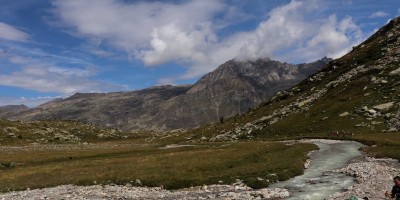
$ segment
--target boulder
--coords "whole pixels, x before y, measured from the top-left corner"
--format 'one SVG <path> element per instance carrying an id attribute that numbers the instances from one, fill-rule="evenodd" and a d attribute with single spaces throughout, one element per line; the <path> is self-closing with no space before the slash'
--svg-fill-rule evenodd
<path id="1" fill-rule="evenodd" d="M 379 111 L 385 111 L 390 109 L 394 104 L 394 102 L 387 102 L 389 103 L 380 104 L 373 107 L 375 109 Z"/>
<path id="2" fill-rule="evenodd" d="M 344 117 L 350 115 L 350 113 L 348 112 L 344 112 L 338 115 L 341 117 Z"/>
<path id="3" fill-rule="evenodd" d="M 388 74 L 393 76 L 396 75 L 400 75 L 400 68 L 397 69 L 392 71 Z"/>

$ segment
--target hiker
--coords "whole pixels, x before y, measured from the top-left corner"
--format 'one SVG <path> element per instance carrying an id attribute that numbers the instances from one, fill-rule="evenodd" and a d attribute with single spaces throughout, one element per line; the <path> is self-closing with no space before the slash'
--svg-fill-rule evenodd
<path id="1" fill-rule="evenodd" d="M 397 176 L 393 178 L 395 184 L 392 189 L 391 193 L 390 193 L 387 191 L 386 190 L 385 196 L 389 198 L 395 198 L 396 200 L 400 200 L 400 176 Z"/>

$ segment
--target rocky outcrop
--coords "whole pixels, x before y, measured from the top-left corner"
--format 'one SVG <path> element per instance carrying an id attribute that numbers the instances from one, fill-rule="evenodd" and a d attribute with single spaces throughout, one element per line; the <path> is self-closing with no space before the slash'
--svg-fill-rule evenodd
<path id="1" fill-rule="evenodd" d="M 252 107 L 256 106 L 270 98 L 278 92 L 291 87 L 318 71 L 330 61 L 327 57 L 312 63 L 295 65 L 266 59 L 261 59 L 253 61 L 240 61 L 232 60 L 225 63 L 212 72 L 204 76 L 195 85 L 175 86 L 162 86 L 129 92 L 76 94 L 66 99 L 57 99 L 30 110 L 14 115 L 11 119 L 19 119 L 28 121 L 48 119 L 65 120 L 77 120 L 98 125 L 104 125 L 121 128 L 127 130 L 153 130 L 158 131 L 182 129 L 190 129 L 205 124 L 218 121 L 222 119 L 246 112 Z"/>

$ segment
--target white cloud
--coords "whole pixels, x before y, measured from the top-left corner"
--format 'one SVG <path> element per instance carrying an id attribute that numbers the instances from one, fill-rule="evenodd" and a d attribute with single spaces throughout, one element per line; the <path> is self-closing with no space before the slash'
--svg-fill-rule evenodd
<path id="1" fill-rule="evenodd" d="M 23 48 L 13 45 L 13 48 L 3 53 L 3 59 L 7 60 L 10 65 L 1 66 L 5 69 L 10 68 L 1 74 L 0 70 L 0 85 L 18 87 L 43 92 L 53 92 L 65 95 L 70 95 L 77 92 L 102 92 L 120 90 L 126 89 L 125 86 L 113 84 L 91 79 L 92 76 L 96 74 L 94 66 L 89 63 L 81 61 L 77 58 L 70 58 L 63 56 L 58 56 L 50 54 L 37 50 L 27 48 Z M 63 67 L 62 65 L 67 64 L 71 65 L 77 63 L 77 67 Z"/>
<path id="2" fill-rule="evenodd" d="M 65 73 L 65 71 L 55 70 L 60 68 L 44 67 L 24 67 L 22 70 L 14 72 L 10 74 L 0 74 L 0 85 L 13 86 L 43 92 L 55 92 L 65 94 L 72 94 L 78 92 L 88 92 L 111 91 L 121 89 L 122 86 L 105 83 L 98 81 L 91 80 L 87 77 L 83 77 L 75 74 Z"/>
<path id="3" fill-rule="evenodd" d="M 368 17 L 371 18 L 380 18 L 384 17 L 389 16 L 389 14 L 383 11 L 378 11 L 374 13 L 373 13 Z"/>
<path id="4" fill-rule="evenodd" d="M 0 22 L 0 39 L 23 42 L 27 41 L 29 39 L 29 35 L 26 33 L 22 31 L 21 31 L 14 27 L 10 25 Z"/>
<path id="5" fill-rule="evenodd" d="M 174 78 L 170 78 L 166 77 L 167 78 L 162 78 L 158 80 L 158 85 L 175 85 L 175 80 Z"/>
<path id="6" fill-rule="evenodd" d="M 255 59 L 265 57 L 293 62 L 304 62 L 318 59 L 324 56 L 339 57 L 364 38 L 360 29 L 350 17 L 339 19 L 334 15 L 319 16 L 315 18 L 315 11 L 321 10 L 324 5 L 320 0 L 293 0 L 268 12 L 267 18 L 263 21 L 253 30 L 233 33 L 223 38 L 217 38 L 218 32 L 228 22 L 221 22 L 221 19 L 232 17 L 222 17 L 218 15 L 224 15 L 224 11 L 237 9 L 220 1 L 212 0 L 205 0 L 201 1 L 191 0 L 176 3 L 154 2 L 156 1 L 129 3 L 117 0 L 109 0 L 83 1 L 75 0 L 65 1 L 59 0 L 54 3 L 55 11 L 62 23 L 72 29 L 76 34 L 89 38 L 97 38 L 118 49 L 125 51 L 134 58 L 142 60 L 146 65 L 158 65 L 170 62 L 176 62 L 187 67 L 187 72 L 174 78 L 176 80 L 183 79 L 190 79 L 211 71 L 224 62 L 232 58 L 243 59 Z M 174 79 L 170 77 L 159 80 L 160 83 L 173 83 Z"/>
<path id="7" fill-rule="evenodd" d="M 143 60 L 146 64 L 151 65 L 156 65 L 175 60 L 188 60 L 195 63 L 200 62 L 207 60 L 207 56 L 205 53 L 208 44 L 212 43 L 216 41 L 216 37 L 211 29 L 209 24 L 199 25 L 198 29 L 189 31 L 183 30 L 174 24 L 169 24 L 158 29 L 154 29 L 152 33 L 151 47 L 152 49 L 144 52 Z"/>
<path id="8" fill-rule="evenodd" d="M 261 22 L 255 30 L 246 32 L 237 33 L 216 43 L 207 53 L 208 62 L 198 63 L 189 69 L 186 74 L 177 79 L 188 79 L 203 74 L 212 70 L 220 64 L 234 57 L 241 60 L 270 57 L 284 61 L 297 62 L 309 62 L 326 56 L 337 58 L 343 55 L 363 39 L 363 34 L 361 30 L 353 21 L 351 17 L 347 17 L 339 21 L 336 16 L 332 15 L 325 18 L 314 19 L 307 16 L 321 7 L 319 1 L 313 0 L 299 1 L 293 0 L 289 3 L 271 10 L 268 14 L 269 18 Z"/>
<path id="9" fill-rule="evenodd" d="M 304 50 L 306 57 L 316 57 L 317 55 L 312 54 L 318 54 L 318 52 L 324 52 L 328 57 L 337 58 L 343 55 L 349 51 L 355 44 L 360 42 L 363 36 L 361 31 L 359 27 L 352 21 L 352 18 L 348 17 L 344 18 L 342 21 L 338 22 L 336 15 L 331 15 L 325 23 L 321 25 L 319 29 L 317 34 L 309 40 Z M 313 50 L 307 52 L 307 49 Z"/>
<path id="10" fill-rule="evenodd" d="M 145 62 L 148 61 L 148 64 L 159 63 L 162 61 L 169 61 L 172 53 L 164 54 L 166 52 L 159 48 L 157 41 L 161 41 L 162 37 L 170 37 L 170 33 L 177 33 L 184 39 L 199 43 L 199 39 L 208 40 L 200 37 L 208 37 L 209 28 L 207 24 L 213 17 L 215 13 L 223 11 L 225 7 L 220 1 L 210 0 L 194 1 L 194 0 L 182 3 L 144 2 L 131 3 L 129 4 L 122 1 L 114 0 L 105 0 L 87 1 L 73 0 L 65 1 L 59 0 L 53 2 L 55 8 L 55 12 L 66 25 L 71 27 L 79 34 L 90 38 L 94 37 L 105 41 L 113 46 L 128 52 L 137 58 L 143 57 Z M 176 57 L 191 58 L 186 51 L 183 55 L 179 55 L 182 51 L 176 53 Z M 163 58 L 159 61 L 153 57 L 161 53 Z M 165 45 L 168 50 L 172 47 L 169 42 Z M 185 50 L 192 50 L 189 43 Z M 148 52 L 149 48 L 158 48 Z"/>

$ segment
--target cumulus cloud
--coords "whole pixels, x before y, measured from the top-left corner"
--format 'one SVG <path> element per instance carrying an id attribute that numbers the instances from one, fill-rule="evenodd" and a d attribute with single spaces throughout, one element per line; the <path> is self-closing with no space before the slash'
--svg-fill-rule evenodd
<path id="1" fill-rule="evenodd" d="M 2 22 L 0 22 L 0 39 L 3 39 L 13 41 L 24 42 L 28 40 L 29 39 L 29 35 L 26 33 L 12 26 Z"/>
<path id="2" fill-rule="evenodd" d="M 265 20 L 260 22 L 254 30 L 235 32 L 219 39 L 217 32 L 225 27 L 220 24 L 229 24 L 220 20 L 230 17 L 222 16 L 226 10 L 237 10 L 223 1 L 209 0 L 198 1 L 194 0 L 172 2 L 144 1 L 130 3 L 119 0 L 94 0 L 84 1 L 74 0 L 66 1 L 58 0 L 53 3 L 56 14 L 61 22 L 76 34 L 88 38 L 98 38 L 114 48 L 125 51 L 134 58 L 142 60 L 146 65 L 158 65 L 171 62 L 176 62 L 187 67 L 187 72 L 174 78 L 175 80 L 184 79 L 190 79 L 211 71 L 224 62 L 233 58 L 245 60 L 266 57 L 292 62 L 305 62 L 328 56 L 336 58 L 342 55 L 363 38 L 363 33 L 350 16 L 339 20 L 336 15 L 315 16 L 315 12 L 325 5 L 318 0 L 293 0 L 268 12 Z M 160 83 L 170 83 L 174 80 L 171 77 L 159 80 Z"/>
<path id="3" fill-rule="evenodd" d="M 389 16 L 389 14 L 383 11 L 378 11 L 374 13 L 373 13 L 368 17 L 371 18 L 380 18 L 384 17 Z"/>
<path id="4" fill-rule="evenodd" d="M 253 60 L 258 58 L 269 57 L 283 61 L 296 62 L 309 62 L 326 56 L 334 58 L 338 58 L 347 52 L 356 44 L 362 41 L 363 37 L 362 31 L 354 22 L 350 16 L 338 21 L 336 15 L 331 15 L 323 19 L 313 19 L 310 15 L 321 6 L 320 1 L 314 0 L 299 1 L 293 0 L 289 3 L 269 11 L 267 20 L 261 22 L 255 30 L 237 33 L 216 43 L 207 53 L 208 61 L 203 63 L 197 63 L 193 66 L 182 76 L 177 79 L 188 79 L 203 74 L 212 70 L 217 66 L 230 59 L 235 58 L 241 60 Z"/>
<path id="5" fill-rule="evenodd" d="M 186 41 L 190 41 L 200 43 L 199 39 L 206 40 L 213 37 L 208 25 L 214 14 L 223 11 L 225 5 L 218 1 L 213 0 L 189 1 L 182 3 L 166 3 L 153 1 L 149 2 L 125 3 L 119 0 L 93 0 L 85 1 L 75 0 L 65 1 L 60 0 L 52 2 L 55 7 L 55 12 L 64 23 L 75 30 L 78 34 L 89 37 L 95 37 L 104 40 L 113 46 L 128 52 L 137 58 L 142 58 L 148 64 L 156 64 L 171 60 L 171 57 L 191 58 L 191 56 L 177 54 L 173 57 L 171 52 L 165 53 L 172 48 L 178 49 L 170 46 L 172 41 L 162 43 L 164 38 L 170 39 L 172 34 L 177 34 Z M 161 54 L 162 59 L 158 60 L 154 57 Z M 191 50 L 191 47 L 186 47 L 186 50 Z"/>

